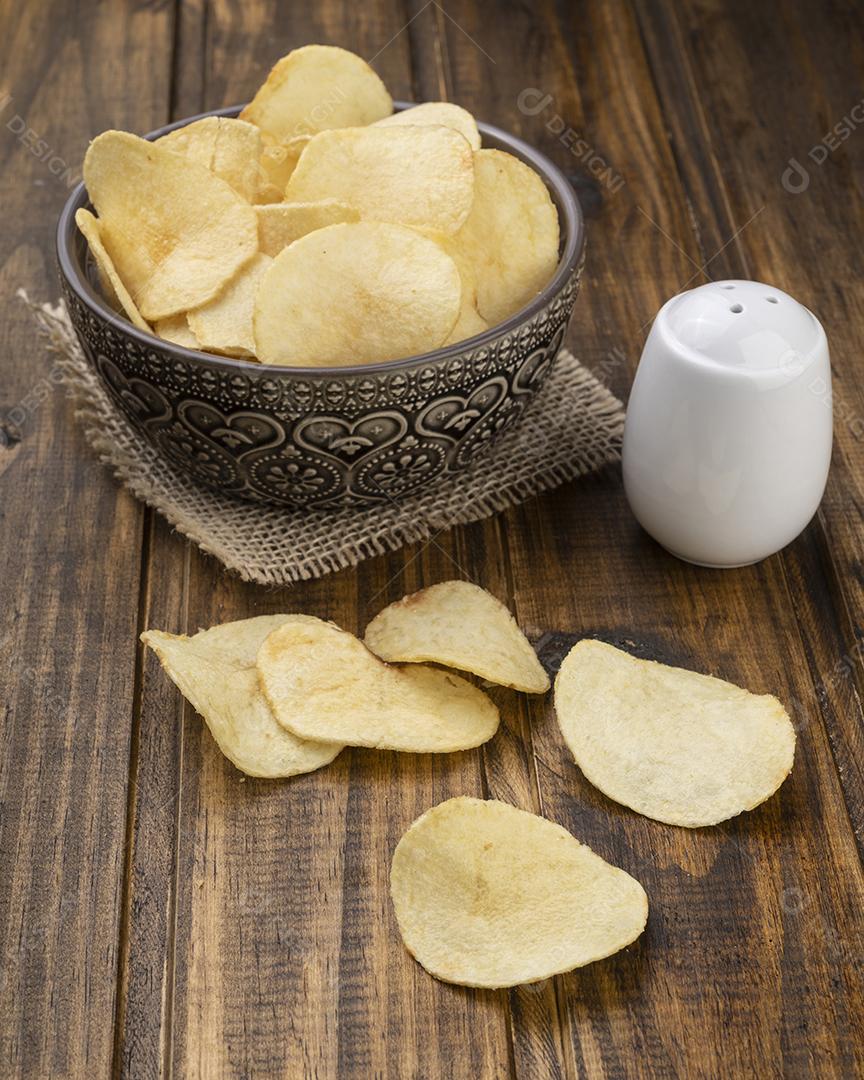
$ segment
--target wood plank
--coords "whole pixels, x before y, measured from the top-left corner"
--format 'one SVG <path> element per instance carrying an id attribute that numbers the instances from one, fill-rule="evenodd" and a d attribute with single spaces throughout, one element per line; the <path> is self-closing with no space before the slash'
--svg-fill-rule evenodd
<path id="1" fill-rule="evenodd" d="M 121 1076 L 156 1076 L 167 1072 L 173 985 L 173 949 L 176 897 L 179 786 L 178 775 L 183 753 L 183 703 L 151 658 L 142 655 L 139 647 L 139 688 L 134 711 L 134 737 L 131 756 L 130 814 L 127 824 L 127 845 L 118 976 L 118 1003 L 114 1051 L 114 1071 Z M 181 628 L 185 626 L 190 546 L 155 515 L 147 515 L 141 600 L 141 628 L 151 625 Z M 158 555 L 160 573 L 153 573 L 154 552 Z"/>
<path id="2" fill-rule="evenodd" d="M 4 89 L 1 152 L 4 223 L 0 238 L 2 395 L 0 411 L 14 437 L 14 456 L 0 478 L 0 555 L 4 569 L 0 590 L 3 615 L 0 684 L 3 688 L 2 755 L 0 762 L 0 903 L 4 941 L 0 993 L 0 1074 L 33 1076 L 106 1075 L 110 1072 L 133 692 L 142 508 L 122 492 L 86 447 L 31 316 L 14 294 L 21 285 L 38 301 L 57 297 L 53 236 L 59 211 L 80 173 L 81 157 L 91 135 L 108 126 L 147 127 L 165 116 L 171 36 L 170 10 L 147 4 L 88 12 L 77 5 L 54 0 L 36 5 L 2 4 L 0 50 Z"/>
<path id="3" fill-rule="evenodd" d="M 802 268 L 815 266 L 828 238 L 824 224 L 836 209 L 838 187 L 854 188 L 864 153 L 864 139 L 851 137 L 832 161 L 818 168 L 807 154 L 821 132 L 832 126 L 823 115 L 840 117 L 849 111 L 848 93 L 855 84 L 855 52 L 845 67 L 829 59 L 835 41 L 848 36 L 842 18 L 818 17 L 811 33 L 806 5 L 786 6 L 783 18 L 771 17 L 771 9 L 761 9 L 758 33 L 770 32 L 780 55 L 792 56 L 809 77 L 794 83 L 794 99 L 756 62 L 742 37 L 744 8 L 733 9 L 714 25 L 712 46 L 706 50 L 699 28 L 709 22 L 709 11 L 697 7 L 680 17 L 675 10 L 639 3 L 639 17 L 672 136 L 673 146 L 701 241 L 700 259 L 712 277 L 753 277 L 789 290 L 820 316 L 828 334 L 835 365 L 835 450 L 827 493 L 814 527 L 782 554 L 789 592 L 806 647 L 816 693 L 797 705 L 803 722 L 822 711 L 859 847 L 864 854 L 864 727 L 861 701 L 864 690 L 860 629 L 864 616 L 859 568 L 864 457 L 864 396 L 853 374 L 856 355 L 854 328 L 864 309 L 854 225 L 832 232 L 831 279 L 844 283 L 841 289 Z M 811 167 L 812 182 L 803 193 L 787 192 L 781 181 L 791 156 Z M 717 56 L 734 59 L 744 74 L 734 81 L 748 93 L 732 93 Z M 765 210 L 727 245 L 752 208 Z M 861 58 L 860 33 L 848 35 Z M 813 102 L 823 103 L 818 122 L 813 119 Z M 854 197 L 847 213 L 861 215 Z"/>
<path id="4" fill-rule="evenodd" d="M 861 1008 L 860 927 L 855 911 L 863 893 L 855 847 L 825 729 L 818 718 L 801 731 L 797 765 L 779 797 L 754 814 L 714 829 L 690 833 L 646 821 L 606 800 L 585 782 L 565 750 L 549 704 L 533 709 L 532 728 L 544 812 L 644 881 L 653 905 L 645 938 L 618 957 L 560 979 L 569 1037 L 580 1069 L 590 1076 L 845 1075 L 852 1070 L 853 1018 Z M 530 86 L 553 98 L 547 107 L 574 128 L 627 182 L 616 191 L 593 186 L 589 159 L 577 161 L 547 125 L 546 109 L 524 133 L 573 172 L 581 191 L 593 191 L 588 267 L 573 336 L 577 354 L 595 360 L 617 386 L 625 385 L 641 346 L 644 321 L 700 267 L 700 247 L 695 244 L 637 25 L 625 4 L 589 4 L 557 13 L 547 5 L 535 23 L 528 13 L 484 24 L 477 8 L 461 8 L 467 30 L 483 26 L 482 46 L 493 55 L 514 55 L 510 40 L 523 42 L 517 74 L 495 82 L 502 104 Z M 587 633 L 635 645 L 649 655 L 723 675 L 757 690 L 773 689 L 788 701 L 812 701 L 816 692 L 780 559 L 749 570 L 714 574 L 677 564 L 643 536 L 629 516 L 617 476 L 585 481 L 505 515 L 520 621 L 530 629 L 581 636 Z M 465 104 L 478 78 L 475 51 L 450 30 L 448 48 L 454 70 L 453 95 Z M 728 77 L 725 92 L 746 94 L 747 81 Z M 735 55 L 716 50 L 718 68 Z M 705 34 L 705 52 L 716 48 L 715 36 Z M 747 220 L 742 199 L 736 219 Z"/>

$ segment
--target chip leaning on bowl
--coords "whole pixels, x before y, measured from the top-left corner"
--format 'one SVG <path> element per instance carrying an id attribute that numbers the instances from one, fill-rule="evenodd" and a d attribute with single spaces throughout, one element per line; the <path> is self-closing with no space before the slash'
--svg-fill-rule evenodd
<path id="1" fill-rule="evenodd" d="M 559 215 L 542 178 L 528 165 L 503 150 L 482 148 L 478 126 L 466 109 L 438 101 L 393 114 L 393 103 L 381 80 L 361 58 L 333 46 L 309 45 L 282 57 L 239 118 L 208 116 L 150 142 L 127 132 L 107 131 L 92 141 L 84 161 L 84 180 L 97 217 L 79 209 L 76 220 L 89 241 L 105 291 L 135 325 L 185 347 L 277 365 L 335 367 L 379 363 L 420 354 L 478 335 L 524 307 L 551 280 L 559 261 Z"/>

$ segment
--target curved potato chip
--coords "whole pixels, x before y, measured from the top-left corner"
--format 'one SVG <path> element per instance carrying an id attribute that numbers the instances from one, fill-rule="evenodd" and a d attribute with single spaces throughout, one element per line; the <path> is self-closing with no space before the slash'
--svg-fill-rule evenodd
<path id="1" fill-rule="evenodd" d="M 336 199 L 326 199 L 318 202 L 308 203 L 293 203 L 287 202 L 273 203 L 256 207 L 258 217 L 260 251 L 274 258 L 287 246 L 306 234 L 333 224 L 357 222 L 359 218 L 357 211 Z"/>
<path id="2" fill-rule="evenodd" d="M 301 134 L 292 137 L 280 145 L 297 161 L 312 137 L 312 134 Z"/>
<path id="3" fill-rule="evenodd" d="M 460 273 L 461 291 L 460 311 L 456 323 L 447 339 L 443 342 L 444 346 L 455 344 L 480 334 L 489 329 L 489 325 L 482 317 L 477 309 L 476 287 L 472 281 L 467 279 L 457 262 L 457 269 Z M 448 249 L 447 239 L 439 236 L 438 240 L 444 250 Z"/>
<path id="4" fill-rule="evenodd" d="M 469 582 L 455 580 L 437 584 L 403 598 L 381 611 L 367 627 L 364 640 L 369 649 L 386 661 L 411 662 L 431 662 L 471 672 L 492 682 L 531 693 L 543 693 L 549 689 L 549 680 L 532 647 L 505 605 L 485 590 Z"/>
<path id="5" fill-rule="evenodd" d="M 349 51 L 333 46 L 310 45 L 292 51 L 277 61 L 253 99 L 241 112 L 240 118 L 255 124 L 282 142 L 301 134 L 313 134 L 324 129 L 367 125 L 393 112 L 392 100 L 380 78 L 364 60 Z"/>
<path id="6" fill-rule="evenodd" d="M 143 318 L 153 322 L 208 302 L 258 250 L 257 218 L 254 210 L 229 185 L 202 166 L 165 148 L 125 132 L 109 131 L 97 137 L 89 146 L 84 163 L 84 178 L 89 195 L 99 215 L 102 240 Z"/>
<path id="7" fill-rule="evenodd" d="M 413 823 L 396 846 L 391 867 L 391 894 L 399 928 L 406 948 L 431 975 L 448 982 L 475 987 L 498 988 L 536 982 L 610 956 L 635 941 L 645 928 L 649 904 L 642 885 L 626 872 L 608 863 L 559 825 L 501 802 L 459 796 L 433 807 Z"/>
<path id="8" fill-rule="evenodd" d="M 421 228 L 447 235 L 456 232 L 467 219 L 472 203 L 474 185 L 472 151 L 463 136 L 449 128 L 438 126 L 406 126 L 393 127 L 344 128 L 317 134 L 307 145 L 287 185 L 286 199 L 299 202 L 335 198 L 357 209 L 362 220 L 381 221 Z"/>
<path id="9" fill-rule="evenodd" d="M 362 223 L 334 225 L 308 234 L 281 251 L 260 281 L 254 316 L 256 354 L 266 363 L 300 366 L 306 365 L 339 366 L 377 362 L 413 355 L 440 346 L 454 326 L 460 307 L 461 284 L 455 264 L 433 240 L 398 225 Z"/>
<path id="10" fill-rule="evenodd" d="M 449 102 L 427 102 L 403 110 L 375 122 L 374 126 L 421 126 L 435 125 L 447 127 L 459 132 L 468 142 L 473 151 L 481 147 L 481 139 L 475 119 L 465 108 Z"/>
<path id="11" fill-rule="evenodd" d="M 257 616 L 215 625 L 198 631 L 193 637 L 196 642 L 205 646 L 209 654 L 220 657 L 244 667 L 256 667 L 259 647 L 272 631 L 288 623 L 331 626 L 336 625 L 312 616 L 300 613 L 278 614 Z"/>
<path id="12" fill-rule="evenodd" d="M 715 824 L 759 805 L 777 790 L 792 768 L 796 735 L 785 709 L 774 696 L 756 695 L 722 680 L 654 662 L 637 659 L 609 645 L 589 639 L 578 642 L 563 661 L 555 685 L 555 708 L 562 734 L 585 777 L 610 798 L 652 819 L 689 828 Z"/>
<path id="13" fill-rule="evenodd" d="M 253 311 L 260 279 L 273 262 L 266 254 L 258 254 L 230 281 L 216 297 L 207 304 L 189 311 L 187 315 L 189 326 L 203 349 L 235 357 L 255 357 L 255 342 L 253 328 Z"/>
<path id="14" fill-rule="evenodd" d="M 489 325 L 482 317 L 477 310 L 473 291 L 462 281 L 462 298 L 459 315 L 451 333 L 443 344 L 448 345 L 458 343 L 478 335 L 489 329 Z"/>
<path id="15" fill-rule="evenodd" d="M 342 748 L 341 744 L 299 740 L 277 723 L 260 689 L 255 659 L 260 644 L 274 628 L 292 620 L 305 621 L 307 616 L 276 615 L 253 618 L 212 628 L 189 637 L 150 630 L 141 635 L 141 640 L 154 650 L 167 674 L 206 722 L 222 753 L 247 775 L 269 778 L 287 777 L 316 770 L 332 761 Z"/>
<path id="16" fill-rule="evenodd" d="M 77 226 L 87 240 L 90 252 L 96 265 L 101 286 L 108 300 L 116 307 L 121 307 L 132 323 L 140 329 L 147 331 L 151 330 L 149 324 L 145 321 L 121 279 L 101 239 L 99 220 L 85 209 L 81 208 L 76 211 L 75 220 Z"/>
<path id="17" fill-rule="evenodd" d="M 557 211 L 541 178 L 528 166 L 512 155 L 497 150 L 485 149 L 474 153 L 475 178 L 474 199 L 467 220 L 456 235 L 445 240 L 444 246 L 457 263 L 464 279 L 476 289 L 478 313 L 493 327 L 531 301 L 551 279 L 558 264 L 559 226 Z"/>
<path id="18" fill-rule="evenodd" d="M 448 752 L 472 748 L 486 742 L 496 732 L 500 715 L 488 696 L 461 678 L 435 669 L 418 666 L 395 668 L 385 664 L 352 635 L 322 622 L 317 625 L 286 624 L 273 631 L 260 646 L 257 662 L 262 688 L 279 723 L 301 738 L 336 740 L 347 744 L 412 752 Z"/>
<path id="19" fill-rule="evenodd" d="M 256 126 L 241 120 L 226 117 L 208 116 L 177 129 L 156 140 L 157 144 L 203 166 L 228 183 L 242 198 L 251 203 L 256 200 L 262 180 L 260 160 L 262 153 L 261 132 Z"/>
<path id="20" fill-rule="evenodd" d="M 311 139 L 311 135 L 299 135 L 280 144 L 262 132 L 264 146 L 260 159 L 260 165 L 266 181 L 258 193 L 257 203 L 268 204 L 282 201 L 287 184 L 305 147 Z"/>
<path id="21" fill-rule="evenodd" d="M 166 340 L 190 349 L 201 349 L 200 343 L 188 324 L 187 314 L 184 312 L 156 322 L 153 329 L 158 336 Z"/>

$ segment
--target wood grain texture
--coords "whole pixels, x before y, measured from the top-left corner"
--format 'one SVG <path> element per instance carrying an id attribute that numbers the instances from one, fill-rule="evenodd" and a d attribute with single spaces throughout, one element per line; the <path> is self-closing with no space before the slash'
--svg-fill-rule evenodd
<path id="1" fill-rule="evenodd" d="M 711 276 L 760 276 L 802 297 L 828 324 L 835 370 L 839 425 L 831 483 L 819 517 L 785 553 L 750 569 L 719 574 L 672 561 L 644 536 L 629 516 L 615 469 L 491 519 L 294 589 L 264 590 L 237 581 L 117 489 L 85 448 L 13 288 L 53 296 L 53 225 L 67 189 L 5 128 L 0 128 L 4 205 L 13 208 L 0 242 L 3 290 L 0 503 L 3 574 L 0 886 L 3 945 L 0 1075 L 34 1076 L 399 1078 L 842 1077 L 861 1075 L 864 746 L 862 742 L 862 481 L 860 356 L 860 183 L 864 133 L 851 133 L 794 197 L 779 182 L 789 156 L 804 160 L 810 147 L 860 99 L 862 13 L 845 5 L 604 2 L 518 4 L 477 1 L 288 5 L 272 0 L 69 5 L 59 0 L 22 8 L 0 0 L 2 87 L 14 95 L 0 119 L 19 113 L 67 161 L 78 162 L 89 137 L 109 125 L 143 132 L 169 120 L 248 98 L 276 57 L 311 40 L 342 45 L 370 58 L 397 98 L 448 98 L 539 146 L 571 176 L 588 218 L 588 265 L 569 344 L 623 397 L 653 313 L 676 290 Z M 435 757 L 347 750 L 321 772 L 280 783 L 242 778 L 135 638 L 144 625 L 178 632 L 266 612 L 306 610 L 359 633 L 379 608 L 407 592 L 454 576 L 476 581 L 510 604 L 551 665 L 583 634 L 778 694 L 793 707 L 799 738 L 795 769 L 779 795 L 753 813 L 712 829 L 686 831 L 650 822 L 610 802 L 585 781 L 563 744 L 549 701 L 494 689 L 502 730 L 480 751 Z M 499 798 L 554 819 L 643 882 L 652 904 L 647 934 L 622 954 L 564 977 L 507 992 L 465 990 L 431 980 L 402 948 L 386 888 L 392 848 L 417 814 L 456 793 Z M 34 406 L 33 385 L 47 377 L 48 394 Z M 20 432 L 9 412 L 27 400 Z"/>
<path id="2" fill-rule="evenodd" d="M 844 378 L 844 359 L 859 347 L 864 308 L 860 254 L 854 245 L 836 250 L 832 236 L 861 229 L 860 199 L 855 193 L 864 156 L 864 140 L 850 138 L 819 166 L 809 152 L 857 103 L 847 98 L 862 57 L 858 35 L 851 34 L 857 52 L 834 54 L 833 42 L 849 32 L 840 13 L 823 14 L 809 26 L 807 5 L 778 21 L 761 12 L 757 28 L 744 21 L 744 5 L 713 21 L 698 5 L 681 13 L 640 3 L 640 19 L 690 205 L 694 208 L 701 261 L 711 277 L 753 277 L 786 289 L 815 311 L 827 328 L 834 362 L 835 446 L 828 488 L 815 525 L 781 557 L 817 692 L 795 706 L 804 719 L 822 711 L 860 851 L 864 849 L 864 729 L 862 723 L 862 626 L 864 622 L 860 545 L 864 499 L 864 397 L 856 379 Z M 746 46 L 751 34 L 772 33 L 773 48 L 795 60 L 811 76 L 782 87 Z M 715 47 L 721 56 L 733 56 L 752 95 L 730 95 L 724 74 L 715 61 Z M 788 191 L 782 180 L 792 158 L 808 167 L 809 179 L 805 191 Z M 831 282 L 817 271 L 830 249 Z M 842 202 L 846 225 L 831 224 Z M 704 32 L 710 27 L 713 45 L 706 50 Z M 679 63 L 668 62 L 671 47 Z"/>
<path id="3" fill-rule="evenodd" d="M 111 1069 L 122 883 L 143 513 L 139 505 L 122 492 L 87 451 L 52 363 L 16 290 L 24 286 L 34 300 L 54 299 L 58 293 L 53 250 L 56 218 L 80 172 L 80 160 L 90 135 L 110 126 L 148 127 L 165 116 L 169 77 L 171 11 L 147 4 L 93 11 L 60 0 L 23 6 L 4 3 L 0 12 L 2 223 L 0 240 L 3 316 L 0 326 L 0 411 L 16 452 L 0 477 L 0 639 L 0 729 L 0 926 L 3 932 L 0 977 L 0 1075 L 29 1077 L 107 1075 Z"/>
<path id="4" fill-rule="evenodd" d="M 534 710 L 532 727 L 543 810 L 644 882 L 653 904 L 646 937 L 619 957 L 560 980 L 566 1027 L 578 1064 L 587 1075 L 844 1075 L 853 1069 L 854 1018 L 861 1000 L 860 866 L 831 750 L 834 733 L 815 703 L 811 640 L 796 620 L 796 603 L 785 568 L 791 554 L 746 571 L 723 574 L 699 572 L 670 560 L 636 530 L 617 484 L 597 479 L 533 502 L 506 516 L 514 581 L 528 583 L 514 595 L 522 623 L 533 629 L 589 633 L 630 644 L 647 655 L 722 675 L 756 689 L 772 687 L 791 703 L 811 703 L 800 716 L 797 770 L 779 798 L 749 817 L 703 834 L 667 829 L 618 809 L 583 781 L 563 746 L 550 707 Z M 705 277 L 702 266 L 732 235 L 736 226 L 702 252 L 676 156 L 687 156 L 666 137 L 665 99 L 655 93 L 654 68 L 675 72 L 682 59 L 658 32 L 666 53 L 645 55 L 639 23 L 626 5 L 608 4 L 549 11 L 544 34 L 527 13 L 491 28 L 483 43 L 491 53 L 507 49 L 495 36 L 537 42 L 537 59 L 523 49 L 510 100 L 531 85 L 553 99 L 540 118 L 545 150 L 563 165 L 573 156 L 545 112 L 557 112 L 627 179 L 617 191 L 606 185 L 591 224 L 589 270 L 572 334 L 578 356 L 599 356 L 600 368 L 626 380 L 645 333 L 638 312 L 653 312 L 665 297 Z M 478 64 L 476 53 L 451 31 L 449 53 L 455 66 Z M 839 725 L 854 761 L 861 716 L 855 711 Z M 680 981 L 700 941 L 712 946 L 699 952 L 699 987 Z M 810 879 L 828 837 L 833 854 L 818 883 Z M 555 40 L 567 43 L 568 66 L 547 63 Z M 722 88 L 745 108 L 741 85 L 727 73 Z M 836 623 L 836 614 L 823 603 L 818 616 L 821 634 Z M 791 550 L 812 548 L 818 524 Z M 717 176 L 717 190 L 713 206 L 730 202 Z M 727 27 L 744 28 L 742 12 L 728 16 Z M 641 267 L 655 277 L 646 288 L 638 275 Z M 737 214 L 741 225 L 761 204 Z M 710 47 L 721 80 L 716 41 Z M 574 168 L 592 170 L 584 155 Z M 742 231 L 754 237 L 761 221 Z M 453 91 L 462 101 L 458 76 Z M 758 969 L 746 961 L 758 954 Z"/>

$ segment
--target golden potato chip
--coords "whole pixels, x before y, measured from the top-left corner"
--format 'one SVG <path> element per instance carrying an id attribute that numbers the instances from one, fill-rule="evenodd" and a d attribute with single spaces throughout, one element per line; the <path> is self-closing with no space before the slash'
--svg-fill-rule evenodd
<path id="1" fill-rule="evenodd" d="M 201 349 L 200 343 L 190 327 L 186 313 L 184 312 L 156 322 L 153 328 L 156 334 L 163 339 L 190 349 Z"/>
<path id="2" fill-rule="evenodd" d="M 255 660 L 260 643 L 276 627 L 293 620 L 304 621 L 306 616 L 276 615 L 257 617 L 212 628 L 189 637 L 150 630 L 141 635 L 141 640 L 155 651 L 165 671 L 207 724 L 222 753 L 243 772 L 251 776 L 277 778 L 313 771 L 332 761 L 341 749 L 341 744 L 300 740 L 277 723 L 260 689 Z"/>
<path id="3" fill-rule="evenodd" d="M 306 234 L 333 224 L 357 222 L 359 218 L 357 211 L 336 199 L 326 199 L 318 202 L 308 203 L 293 203 L 287 202 L 273 203 L 256 207 L 258 215 L 260 251 L 274 258 L 287 246 Z"/>
<path id="4" fill-rule="evenodd" d="M 312 134 L 301 134 L 292 137 L 282 144 L 281 144 L 291 157 L 298 161 L 303 151 L 308 144 L 312 137 Z"/>
<path id="5" fill-rule="evenodd" d="M 373 126 L 400 126 L 437 125 L 451 128 L 459 133 L 466 139 L 473 150 L 480 149 L 481 139 L 475 119 L 467 110 L 455 104 L 447 102 L 428 102 L 408 108 L 377 121 Z"/>
<path id="6" fill-rule="evenodd" d="M 208 302 L 258 250 L 257 218 L 254 209 L 227 184 L 202 166 L 165 148 L 125 132 L 107 131 L 91 142 L 84 161 L 84 178 L 89 195 L 99 215 L 101 238 L 119 274 L 145 320 L 156 321 Z"/>
<path id="7" fill-rule="evenodd" d="M 609 645 L 588 639 L 578 642 L 565 659 L 555 682 L 555 709 L 564 738 L 586 778 L 610 798 L 650 818 L 670 824 L 694 827 L 714 824 L 756 807 L 777 790 L 792 768 L 796 736 L 787 713 L 775 697 L 754 694 L 719 679 L 633 657 Z"/>
<path id="8" fill-rule="evenodd" d="M 413 662 L 431 662 L 471 672 L 492 682 L 532 693 L 544 693 L 550 686 L 549 680 L 532 647 L 505 605 L 485 590 L 469 582 L 454 580 L 437 584 L 403 598 L 381 611 L 367 627 L 364 640 L 369 649 L 386 661 Z"/>
<path id="9" fill-rule="evenodd" d="M 256 667 L 258 652 L 262 643 L 271 632 L 287 623 L 332 626 L 336 625 L 310 615 L 298 613 L 257 616 L 215 625 L 209 628 L 199 630 L 194 637 L 197 643 L 205 645 L 208 653 L 211 657 L 219 656 L 243 667 Z"/>
<path id="10" fill-rule="evenodd" d="M 272 259 L 264 254 L 258 254 L 228 283 L 216 297 L 207 304 L 188 312 L 189 327 L 199 342 L 201 348 L 233 357 L 255 357 L 255 342 L 253 330 L 253 311 L 260 280 L 272 263 Z"/>
<path id="11" fill-rule="evenodd" d="M 455 344 L 482 333 L 489 329 L 489 325 L 482 317 L 477 309 L 476 287 L 472 281 L 463 276 L 463 271 L 457 263 L 457 269 L 460 273 L 461 291 L 460 311 L 452 331 L 443 344 L 448 345 Z M 447 252 L 449 245 L 447 239 L 439 236 L 438 239 L 443 249 Z"/>
<path id="12" fill-rule="evenodd" d="M 489 325 L 478 313 L 473 291 L 462 281 L 462 298 L 459 315 L 452 331 L 443 344 L 448 345 L 458 343 L 482 333 L 489 329 Z"/>
<path id="13" fill-rule="evenodd" d="M 390 667 L 377 658 L 354 636 L 328 624 L 291 624 L 276 628 L 260 646 L 257 662 L 262 688 L 279 723 L 300 738 L 332 740 L 353 745 L 413 752 L 448 752 L 475 747 L 487 741 L 496 731 L 499 719 L 497 708 L 485 694 L 464 680 L 452 674 L 422 666 Z"/>
<path id="14" fill-rule="evenodd" d="M 408 356 L 440 346 L 455 325 L 460 306 L 461 284 L 455 264 L 433 240 L 404 227 L 373 222 L 335 225 L 312 232 L 283 249 L 261 279 L 253 318 L 258 359 L 271 364 L 339 366 L 377 362 Z"/>
<path id="15" fill-rule="evenodd" d="M 261 132 L 255 125 L 233 118 L 209 116 L 177 129 L 161 137 L 156 143 L 203 166 L 225 181 L 242 197 L 250 203 L 255 202 L 263 178 L 259 160 L 262 154 Z"/>
<path id="16" fill-rule="evenodd" d="M 310 45 L 292 51 L 277 62 L 249 105 L 241 112 L 240 118 L 255 124 L 281 142 L 302 134 L 312 134 L 326 129 L 367 125 L 392 113 L 392 100 L 383 83 L 369 65 L 357 55 L 334 46 Z"/>
<path id="17" fill-rule="evenodd" d="M 444 981 L 473 987 L 498 988 L 536 982 L 610 956 L 635 941 L 645 928 L 649 904 L 642 885 L 625 871 L 611 865 L 557 824 L 501 802 L 459 796 L 433 807 L 413 823 L 396 846 L 391 867 L 391 893 L 398 925 L 406 948 L 431 975 Z"/>
<path id="18" fill-rule="evenodd" d="M 445 240 L 444 246 L 457 263 L 464 280 L 476 289 L 478 312 L 493 327 L 530 302 L 552 278 L 558 263 L 559 227 L 557 211 L 540 176 L 514 156 L 498 150 L 486 149 L 474 153 L 475 178 L 474 199 L 467 220 L 456 235 Z"/>
<path id="19" fill-rule="evenodd" d="M 211 656 L 227 657 L 231 662 L 239 664 L 243 667 L 255 667 L 258 659 L 258 651 L 267 636 L 287 622 L 304 623 L 314 625 L 335 626 L 333 622 L 327 622 L 312 615 L 301 615 L 292 612 L 292 615 L 259 615 L 249 619 L 238 619 L 231 622 L 220 622 L 194 635 L 195 641 L 206 646 L 207 652 Z"/>
<path id="20" fill-rule="evenodd" d="M 260 159 L 260 165 L 264 175 L 265 183 L 259 191 L 256 202 L 266 204 L 283 201 L 287 184 L 303 150 L 310 140 L 312 135 L 301 135 L 290 139 L 285 143 L 277 142 L 262 132 L 264 145 Z"/>
<path id="21" fill-rule="evenodd" d="M 471 208 L 474 188 L 472 151 L 465 138 L 449 128 L 437 126 L 347 128 L 319 133 L 307 145 L 287 185 L 286 200 L 301 202 L 335 198 L 357 209 L 362 220 L 387 222 L 416 227 L 448 235 L 456 232 L 465 221 Z"/>
<path id="22" fill-rule="evenodd" d="M 76 224 L 86 239 L 96 266 L 101 286 L 109 302 L 116 307 L 121 307 L 132 323 L 140 329 L 150 331 L 150 326 L 144 319 L 121 279 L 101 239 L 99 221 L 86 209 L 81 208 L 76 211 L 75 218 Z"/>

